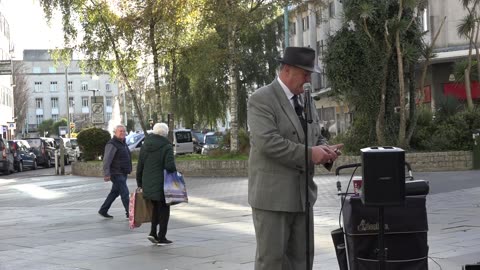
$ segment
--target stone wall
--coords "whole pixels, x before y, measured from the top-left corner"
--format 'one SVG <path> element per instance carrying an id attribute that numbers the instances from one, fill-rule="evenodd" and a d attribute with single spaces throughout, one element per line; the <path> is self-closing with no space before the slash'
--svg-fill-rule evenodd
<path id="1" fill-rule="evenodd" d="M 451 151 L 449 152 L 408 153 L 406 153 L 406 161 L 411 165 L 413 172 L 430 171 L 442 171 L 471 170 L 473 167 L 473 157 L 471 151 Z M 177 161 L 177 169 L 182 172 L 187 176 L 209 176 L 213 177 L 236 176 L 247 176 L 248 160 L 221 161 L 207 160 L 200 160 L 196 161 Z M 100 177 L 102 174 L 102 162 L 76 162 L 72 164 L 72 174 L 84 176 L 95 176 Z M 334 168 L 329 172 L 321 166 L 317 166 L 316 174 L 331 174 L 335 172 L 335 166 L 360 162 L 360 156 L 340 156 L 336 162 Z M 130 176 L 135 178 L 135 172 L 136 164 L 134 164 L 134 170 Z"/>

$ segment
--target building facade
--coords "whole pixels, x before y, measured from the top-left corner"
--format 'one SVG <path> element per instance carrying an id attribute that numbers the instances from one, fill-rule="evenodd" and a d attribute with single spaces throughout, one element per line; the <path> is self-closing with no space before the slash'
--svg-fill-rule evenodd
<path id="1" fill-rule="evenodd" d="M 0 137 L 4 138 L 11 139 L 14 133 L 15 128 L 14 109 L 14 102 L 11 69 L 12 71 L 11 54 L 10 55 L 11 50 L 10 29 L 8 21 L 5 15 L 5 3 L 0 0 L 0 113 Z"/>
<path id="2" fill-rule="evenodd" d="M 105 129 L 109 128 L 109 121 L 116 117 L 119 124 L 120 115 L 113 115 L 115 102 L 117 102 L 118 90 L 118 82 L 114 80 L 107 74 L 97 74 L 86 73 L 80 68 L 81 61 L 72 59 L 68 65 L 54 61 L 51 56 L 49 50 L 25 50 L 23 54 L 23 61 L 21 61 L 29 90 L 29 99 L 25 126 L 21 128 L 23 134 L 33 136 L 44 136 L 49 134 L 38 134 L 38 126 L 45 120 L 51 119 L 55 122 L 63 118 L 70 120 L 70 126 L 74 127 L 72 131 L 77 131 L 84 127 L 93 125 Z"/>

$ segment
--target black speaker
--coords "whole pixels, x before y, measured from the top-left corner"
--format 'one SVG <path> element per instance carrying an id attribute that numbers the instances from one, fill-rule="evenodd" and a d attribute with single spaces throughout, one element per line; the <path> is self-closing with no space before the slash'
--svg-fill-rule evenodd
<path id="1" fill-rule="evenodd" d="M 362 180 L 363 178 L 361 198 L 364 206 L 394 206 L 403 205 L 405 201 L 405 153 L 403 149 L 394 147 L 370 147 L 361 149 L 362 171 Z"/>
<path id="2" fill-rule="evenodd" d="M 461 268 L 464 270 L 480 270 L 480 263 L 474 265 L 473 264 L 465 265 Z"/>

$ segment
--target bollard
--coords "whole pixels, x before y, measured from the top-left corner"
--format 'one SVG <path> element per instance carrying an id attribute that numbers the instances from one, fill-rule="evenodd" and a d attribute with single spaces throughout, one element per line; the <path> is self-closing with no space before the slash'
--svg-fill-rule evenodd
<path id="1" fill-rule="evenodd" d="M 474 141 L 473 150 L 473 169 L 477 170 L 480 169 L 480 129 L 475 129 L 472 135 Z"/>
<path id="2" fill-rule="evenodd" d="M 56 150 L 54 151 L 55 165 L 55 174 L 58 175 L 59 175 L 59 171 L 58 160 L 58 151 Z"/>

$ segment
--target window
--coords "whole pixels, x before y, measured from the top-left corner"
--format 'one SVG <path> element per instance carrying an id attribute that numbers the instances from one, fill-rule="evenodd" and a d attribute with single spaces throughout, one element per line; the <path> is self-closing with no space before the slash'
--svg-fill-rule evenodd
<path id="1" fill-rule="evenodd" d="M 57 86 L 57 81 L 51 81 L 50 84 L 50 91 L 52 92 L 56 92 L 58 91 Z"/>
<path id="2" fill-rule="evenodd" d="M 52 98 L 51 99 L 51 107 L 54 108 L 58 108 L 58 98 L 56 97 Z"/>
<path id="3" fill-rule="evenodd" d="M 52 114 L 52 119 L 54 122 L 58 122 L 59 118 L 59 115 L 57 114 Z"/>
<path id="4" fill-rule="evenodd" d="M 303 31 L 305 31 L 309 29 L 309 16 L 307 16 L 303 18 L 302 21 L 303 27 Z"/>
<path id="5" fill-rule="evenodd" d="M 106 91 L 108 92 L 112 91 L 111 88 L 111 87 L 110 83 L 106 83 L 105 86 Z"/>
<path id="6" fill-rule="evenodd" d="M 324 58 L 324 52 L 325 48 L 324 41 L 322 40 L 318 41 L 317 42 L 317 50 L 319 58 L 322 59 Z"/>
<path id="7" fill-rule="evenodd" d="M 86 81 L 82 81 L 81 84 L 81 90 L 84 91 L 88 91 L 88 82 Z"/>
<path id="8" fill-rule="evenodd" d="M 73 81 L 68 81 L 67 88 L 69 92 L 72 92 L 73 90 Z"/>
<path id="9" fill-rule="evenodd" d="M 43 121 L 43 115 L 36 115 L 36 121 L 37 125 L 41 124 Z"/>
<path id="10" fill-rule="evenodd" d="M 82 97 L 82 107 L 89 107 L 89 104 L 88 97 Z"/>
<path id="11" fill-rule="evenodd" d="M 41 73 L 41 68 L 39 67 L 33 67 L 32 72 L 35 73 Z"/>
<path id="12" fill-rule="evenodd" d="M 34 92 L 42 92 L 42 82 L 34 82 Z"/>
<path id="13" fill-rule="evenodd" d="M 290 25 L 290 33 L 293 35 L 297 34 L 296 33 L 296 23 L 294 22 L 293 21 Z"/>
<path id="14" fill-rule="evenodd" d="M 57 71 L 55 67 L 49 67 L 49 73 L 56 73 Z"/>
<path id="15" fill-rule="evenodd" d="M 69 107 L 74 107 L 74 97 L 69 97 Z"/>
<path id="16" fill-rule="evenodd" d="M 110 121 L 112 117 L 112 113 L 106 113 L 106 120 L 108 123 L 109 119 Z"/>
<path id="17" fill-rule="evenodd" d="M 112 97 L 106 97 L 106 106 L 108 107 L 112 107 Z"/>
<path id="18" fill-rule="evenodd" d="M 329 17 L 332 18 L 335 16 L 335 4 L 334 2 L 330 2 L 329 5 Z"/>
<path id="19" fill-rule="evenodd" d="M 36 109 L 43 109 L 43 99 L 41 98 L 36 98 L 35 101 L 36 105 Z"/>

